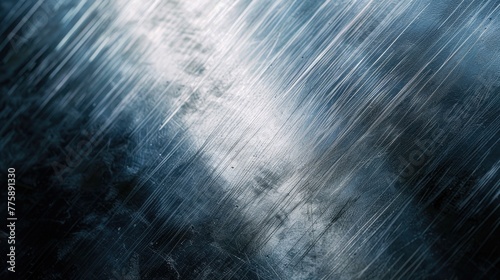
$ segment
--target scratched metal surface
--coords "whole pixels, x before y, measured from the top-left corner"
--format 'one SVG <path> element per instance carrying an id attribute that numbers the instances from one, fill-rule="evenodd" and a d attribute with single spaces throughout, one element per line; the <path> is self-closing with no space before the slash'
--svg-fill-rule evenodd
<path id="1" fill-rule="evenodd" d="M 189 0 L 23 1 L 1 1 L 0 146 L 2 175 L 10 167 L 16 167 L 18 209 L 16 278 L 28 279 L 499 279 L 499 193 L 500 3 L 496 1 L 370 1 L 261 1 Z M 6 208 L 6 188 L 2 188 L 1 209 Z M 3 262 L 1 278 L 11 277 Z"/>

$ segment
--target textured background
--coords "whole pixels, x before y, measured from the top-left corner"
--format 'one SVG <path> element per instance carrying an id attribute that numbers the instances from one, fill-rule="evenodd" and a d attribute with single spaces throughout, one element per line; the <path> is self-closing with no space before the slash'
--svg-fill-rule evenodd
<path id="1" fill-rule="evenodd" d="M 1 278 L 36 279 L 499 279 L 499 255 L 500 9 L 499 1 L 387 1 L 293 1 L 137 0 L 71 1 L 55 0 L 23 1 L 3 0 L 0 5 L 0 172 L 7 182 L 6 168 L 16 167 L 17 195 L 17 272 L 13 275 L 2 267 Z M 2 261 L 5 257 L 7 229 L 2 226 Z M 1 188 L 0 208 L 6 209 L 6 187 Z"/>

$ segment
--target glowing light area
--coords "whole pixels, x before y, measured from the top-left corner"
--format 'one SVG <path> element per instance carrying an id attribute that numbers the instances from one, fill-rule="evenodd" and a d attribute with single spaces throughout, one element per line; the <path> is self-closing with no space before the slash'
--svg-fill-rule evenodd
<path id="1" fill-rule="evenodd" d="M 146 62 L 148 74 L 158 81 L 170 81 L 167 87 L 159 93 L 158 109 L 165 117 L 158 129 L 171 125 L 185 131 L 187 143 L 204 159 L 213 174 L 225 182 L 219 186 L 224 194 L 218 199 L 219 203 L 234 205 L 237 215 L 228 215 L 221 225 L 238 224 L 241 218 L 251 225 L 243 226 L 242 231 L 260 228 L 252 239 L 262 254 L 273 255 L 273 261 L 282 268 L 291 266 L 289 274 L 301 279 L 306 278 L 319 267 L 328 270 L 330 276 L 338 270 L 346 270 L 361 277 L 375 265 L 372 259 L 387 254 L 387 244 L 376 250 L 381 243 L 379 235 L 386 235 L 382 225 L 398 219 L 393 210 L 410 211 L 416 207 L 409 194 L 398 192 L 386 177 L 391 177 L 391 163 L 387 162 L 387 146 L 377 147 L 377 141 L 394 143 L 390 136 L 405 131 L 392 117 L 401 113 L 398 108 L 407 101 L 415 108 L 421 108 L 437 98 L 435 91 L 420 98 L 411 97 L 416 93 L 428 91 L 429 80 L 451 81 L 452 73 L 462 71 L 466 48 L 454 41 L 458 33 L 464 41 L 476 42 L 486 34 L 481 29 L 484 22 L 474 27 L 471 34 L 465 34 L 470 26 L 456 27 L 454 33 L 442 35 L 431 45 L 422 65 L 413 68 L 404 62 L 417 48 L 400 42 L 406 34 L 420 34 L 445 24 L 437 14 L 445 11 L 447 7 L 428 3 L 359 1 L 347 3 L 324 2 L 299 26 L 286 26 L 287 7 L 278 1 L 267 5 L 256 3 L 245 4 L 220 1 L 205 1 L 189 3 L 159 2 L 145 6 L 138 1 L 117 4 L 119 11 L 117 26 L 129 26 L 130 38 L 143 38 L 138 51 Z M 318 254 L 323 256 L 320 264 L 310 269 L 296 269 L 298 263 L 313 262 Z M 431 75 L 426 67 L 443 57 L 445 62 Z M 319 22 L 337 22 L 335 27 L 321 26 L 316 34 L 309 31 Z M 414 230 L 410 222 L 398 221 L 409 231 Z M 369 251 L 363 258 L 353 257 L 362 250 Z M 421 243 L 421 250 L 430 250 L 431 243 Z M 408 74 L 397 75 L 405 67 Z M 404 59 L 398 63 L 393 61 L 398 56 Z M 425 24 L 416 23 L 425 16 Z M 269 30 L 274 23 L 278 30 Z M 421 258 L 434 259 L 431 254 Z M 375 199 L 365 194 L 373 192 Z M 260 37 L 267 28 L 269 33 Z M 175 86 L 176 95 L 170 94 Z"/>

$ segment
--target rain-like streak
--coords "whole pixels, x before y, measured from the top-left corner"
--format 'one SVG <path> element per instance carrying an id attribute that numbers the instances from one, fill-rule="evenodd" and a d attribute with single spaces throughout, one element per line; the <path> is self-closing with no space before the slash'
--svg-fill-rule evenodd
<path id="1" fill-rule="evenodd" d="M 167 279 L 403 279 L 498 277 L 498 161 L 500 61 L 500 5 L 495 1 L 144 1 L 134 0 L 63 2 L 50 0 L 6 4 L 1 44 L 5 73 L 2 78 L 7 109 L 15 107 L 17 114 L 5 116 L 2 149 L 13 149 L 1 166 L 23 162 L 25 170 L 50 170 L 49 183 L 69 192 L 63 201 L 88 210 L 73 212 L 74 224 L 54 250 L 55 262 L 68 265 L 54 270 L 54 274 L 129 279 L 160 277 Z M 67 146 L 80 148 L 81 129 L 92 133 L 78 161 L 69 156 Z M 21 125 L 18 117 L 41 127 L 20 136 L 10 128 Z M 37 274 L 46 264 L 39 257 L 33 269 Z M 31 147 L 43 137 L 41 151 Z M 24 184 L 46 186 L 33 179 Z M 68 266 L 77 263 L 81 270 L 72 271 Z"/>

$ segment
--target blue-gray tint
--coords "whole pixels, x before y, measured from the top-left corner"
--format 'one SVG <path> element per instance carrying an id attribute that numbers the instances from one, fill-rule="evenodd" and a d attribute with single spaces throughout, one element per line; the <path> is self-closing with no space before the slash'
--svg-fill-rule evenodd
<path id="1" fill-rule="evenodd" d="M 3 0 L 0 5 L 0 169 L 7 183 L 7 167 L 16 168 L 17 245 L 16 274 L 7 271 L 4 262 L 0 278 L 43 279 L 499 279 L 500 85 L 500 5 L 499 1 L 363 0 L 350 1 L 146 0 L 21 1 Z M 3 183 L 0 208 L 7 209 L 7 189 Z M 3 226 L 2 241 L 9 234 Z M 8 252 L 4 241 L 1 254 Z"/>

